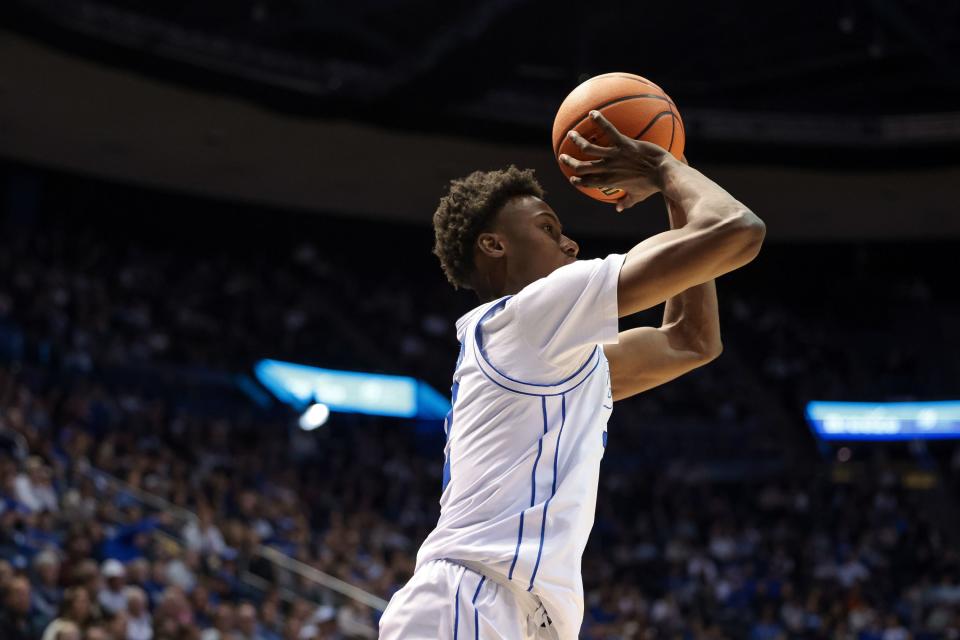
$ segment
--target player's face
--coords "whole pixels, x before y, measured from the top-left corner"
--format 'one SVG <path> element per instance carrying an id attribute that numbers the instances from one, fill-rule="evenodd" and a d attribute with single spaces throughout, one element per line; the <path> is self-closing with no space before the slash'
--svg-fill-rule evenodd
<path id="1" fill-rule="evenodd" d="M 548 275 L 560 267 L 573 262 L 577 259 L 579 248 L 576 242 L 563 234 L 563 229 L 558 217 L 549 205 L 539 198 L 532 196 L 518 196 L 508 201 L 498 215 L 497 222 L 506 237 L 507 256 L 510 262 L 510 270 L 522 275 L 527 284 Z"/>

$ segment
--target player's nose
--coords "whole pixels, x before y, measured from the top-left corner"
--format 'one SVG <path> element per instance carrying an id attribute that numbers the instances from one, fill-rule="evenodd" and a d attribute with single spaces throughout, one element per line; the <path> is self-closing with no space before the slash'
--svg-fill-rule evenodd
<path id="1" fill-rule="evenodd" d="M 576 258 L 579 252 L 579 245 L 575 241 L 570 238 L 566 236 L 562 236 L 561 247 L 562 251 L 569 256 Z"/>

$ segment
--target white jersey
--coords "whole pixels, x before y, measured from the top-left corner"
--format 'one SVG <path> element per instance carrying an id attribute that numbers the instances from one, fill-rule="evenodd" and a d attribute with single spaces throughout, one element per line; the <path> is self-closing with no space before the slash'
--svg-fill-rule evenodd
<path id="1" fill-rule="evenodd" d="M 452 409 L 445 423 L 447 437 L 440 519 L 419 550 L 417 569 L 433 560 L 448 559 L 474 567 L 516 592 L 534 594 L 543 604 L 560 639 L 577 638 L 583 617 L 581 559 L 594 519 L 599 469 L 606 442 L 606 427 L 612 408 L 609 368 L 601 345 L 618 341 L 617 283 L 624 256 L 611 255 L 604 259 L 576 261 L 525 287 L 521 292 L 477 307 L 457 321 L 460 354 L 454 376 Z"/>

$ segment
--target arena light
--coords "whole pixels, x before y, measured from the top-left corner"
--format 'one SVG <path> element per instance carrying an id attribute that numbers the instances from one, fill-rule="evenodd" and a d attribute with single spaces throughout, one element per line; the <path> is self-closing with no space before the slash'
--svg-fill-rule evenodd
<path id="1" fill-rule="evenodd" d="M 811 401 L 807 405 L 805 413 L 809 425 L 817 437 L 823 440 L 863 440 L 876 441 L 942 439 L 960 439 L 960 401 L 914 402 L 896 402 L 884 403 Z"/>
<path id="2" fill-rule="evenodd" d="M 329 418 L 330 414 L 330 410 L 328 406 L 322 403 L 314 403 L 309 406 L 299 418 L 299 425 L 302 430 L 307 431 L 311 431 L 316 429 L 325 424 Z"/>
<path id="3" fill-rule="evenodd" d="M 449 401 L 426 383 L 411 377 L 326 369 L 275 360 L 261 360 L 255 367 L 255 374 L 262 384 L 280 400 L 300 410 L 314 403 L 323 403 L 331 412 L 345 412 L 406 418 L 443 419 L 450 407 Z"/>

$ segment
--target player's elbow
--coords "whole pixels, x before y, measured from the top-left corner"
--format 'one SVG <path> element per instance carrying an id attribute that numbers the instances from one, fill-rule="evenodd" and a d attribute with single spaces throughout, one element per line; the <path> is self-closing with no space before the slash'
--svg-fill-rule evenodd
<path id="1" fill-rule="evenodd" d="M 699 362 L 698 366 L 702 366 L 715 360 L 723 353 L 723 344 L 718 338 L 717 340 L 703 346 L 699 352 Z"/>
<path id="2" fill-rule="evenodd" d="M 758 254 L 765 238 L 766 226 L 762 219 L 745 207 L 734 217 L 733 231 L 743 247 L 741 255 L 746 258 L 745 262 L 752 261 Z"/>

